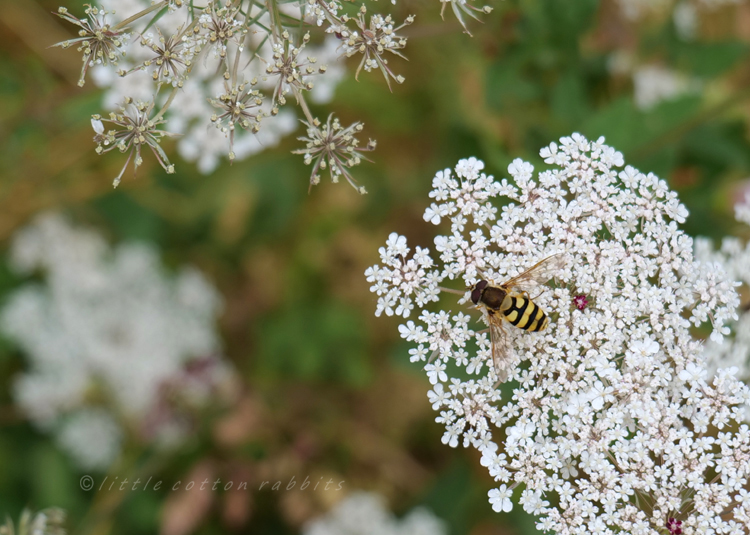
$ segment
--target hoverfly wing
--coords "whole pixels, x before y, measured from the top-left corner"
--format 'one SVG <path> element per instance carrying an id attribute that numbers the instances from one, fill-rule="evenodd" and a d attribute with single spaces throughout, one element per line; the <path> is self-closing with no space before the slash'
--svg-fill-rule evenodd
<path id="1" fill-rule="evenodd" d="M 565 264 L 565 253 L 557 253 L 542 260 L 530 268 L 501 285 L 507 288 L 514 288 L 521 291 L 528 291 L 536 286 L 546 284 Z"/>
<path id="2" fill-rule="evenodd" d="M 500 382 L 505 382 L 508 378 L 510 373 L 512 362 L 512 357 L 511 348 L 507 333 L 503 324 L 503 320 L 499 314 L 488 314 L 492 358 L 494 367 L 497 377 Z"/>

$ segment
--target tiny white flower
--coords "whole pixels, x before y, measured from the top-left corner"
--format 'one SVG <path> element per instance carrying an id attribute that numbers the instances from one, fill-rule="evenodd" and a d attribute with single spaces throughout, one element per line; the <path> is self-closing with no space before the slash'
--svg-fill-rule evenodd
<path id="1" fill-rule="evenodd" d="M 681 371 L 678 376 L 681 380 L 686 382 L 690 381 L 690 382 L 703 380 L 707 374 L 707 370 L 691 362 L 686 366 L 685 370 Z"/>
<path id="2" fill-rule="evenodd" d="M 512 491 L 509 490 L 506 485 L 502 485 L 498 488 L 489 490 L 488 494 L 490 502 L 494 511 L 499 512 L 510 512 L 513 508 L 513 504 L 511 500 L 512 495 Z"/>

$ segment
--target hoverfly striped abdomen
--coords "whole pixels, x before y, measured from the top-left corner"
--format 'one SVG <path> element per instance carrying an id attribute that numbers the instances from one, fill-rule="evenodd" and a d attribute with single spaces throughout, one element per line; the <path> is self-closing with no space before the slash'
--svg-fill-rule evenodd
<path id="1" fill-rule="evenodd" d="M 545 312 L 528 297 L 528 291 L 547 283 L 564 264 L 564 253 L 556 253 L 544 259 L 518 275 L 501 284 L 497 284 L 486 279 L 482 279 L 467 288 L 471 302 L 484 311 L 490 337 L 492 358 L 495 373 L 499 382 L 508 380 L 513 363 L 512 350 L 504 325 L 506 321 L 521 329 L 534 332 L 541 331 L 547 328 L 549 320 Z"/>
<path id="2" fill-rule="evenodd" d="M 509 296 L 510 306 L 502 311 L 508 321 L 517 327 L 525 330 L 535 332 L 543 330 L 547 327 L 548 319 L 543 310 L 530 299 L 524 296 Z"/>

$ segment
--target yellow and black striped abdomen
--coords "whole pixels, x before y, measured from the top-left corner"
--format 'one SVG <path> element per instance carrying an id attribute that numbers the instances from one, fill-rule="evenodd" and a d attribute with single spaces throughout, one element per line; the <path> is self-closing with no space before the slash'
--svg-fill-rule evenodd
<path id="1" fill-rule="evenodd" d="M 540 331 L 546 329 L 549 320 L 543 310 L 527 297 L 521 296 L 510 296 L 511 306 L 503 312 L 507 320 L 515 326 L 528 331 Z"/>

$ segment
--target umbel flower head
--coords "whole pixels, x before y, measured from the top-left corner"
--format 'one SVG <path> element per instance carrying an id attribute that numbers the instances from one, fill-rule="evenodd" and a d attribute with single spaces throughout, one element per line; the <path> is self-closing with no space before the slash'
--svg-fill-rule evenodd
<path id="1" fill-rule="evenodd" d="M 488 494 L 495 511 L 510 511 L 516 502 L 538 517 L 538 529 L 559 534 L 667 533 L 678 526 L 685 533 L 741 533 L 750 520 L 750 494 L 746 490 L 750 468 L 750 428 L 741 424 L 742 406 L 750 400 L 750 391 L 729 368 L 707 379 L 701 341 L 693 337 L 693 328 L 710 331 L 712 340 L 721 341 L 739 303 L 734 286 L 720 266 L 703 264 L 693 259 L 693 240 L 678 228 L 689 214 L 663 180 L 625 165 L 621 154 L 598 139 L 595 143 L 575 134 L 540 150 L 547 167 L 535 177 L 533 165 L 517 159 L 507 168 L 512 180 L 497 181 L 483 172 L 484 163 L 472 158 L 436 174 L 424 220 L 448 227 L 434 241 L 436 253 L 417 247 L 412 256 L 405 237 L 393 233 L 380 251 L 382 265 L 371 266 L 365 274 L 378 298 L 377 312 L 417 318 L 398 327 L 403 338 L 414 344 L 410 360 L 423 363 L 433 389 L 427 395 L 446 430 L 442 441 L 455 448 L 459 443 L 482 451 L 482 463 L 499 485 Z M 506 386 L 499 390 L 487 331 L 488 311 L 484 306 L 474 307 L 467 290 L 481 279 L 500 285 L 554 253 L 564 258 L 548 286 L 539 285 L 535 294 L 524 295 L 548 314 L 550 324 L 543 332 L 528 332 L 505 323 L 513 366 Z"/>
<path id="2" fill-rule="evenodd" d="M 128 157 L 119 174 L 113 181 L 115 187 L 119 184 L 126 169 L 134 155 L 134 173 L 143 162 L 140 149 L 144 146 L 149 147 L 163 168 L 169 173 L 174 173 L 174 167 L 170 162 L 160 143 L 162 137 L 175 135 L 157 128 L 166 122 L 159 114 L 151 116 L 154 106 L 154 101 L 147 102 L 137 101 L 127 98 L 121 108 L 120 113 L 110 113 L 110 119 L 103 119 L 98 115 L 92 116 L 92 126 L 95 132 L 94 140 L 97 144 L 96 153 L 103 154 L 116 148 L 123 153 L 128 152 Z M 103 121 L 111 123 L 117 128 L 105 132 Z"/>
<path id="3" fill-rule="evenodd" d="M 85 82 L 85 77 L 89 67 L 98 64 L 106 65 L 111 64 L 116 65 L 123 55 L 123 51 L 129 39 L 127 29 L 112 27 L 107 19 L 107 11 L 94 6 L 87 5 L 85 12 L 87 19 L 80 19 L 70 14 L 66 8 L 60 7 L 57 13 L 59 17 L 79 27 L 78 38 L 64 41 L 53 45 L 65 48 L 75 44 L 79 44 L 78 51 L 83 53 L 83 64 L 78 85 L 82 87 Z"/>
<path id="4" fill-rule="evenodd" d="M 273 82 L 272 104 L 273 114 L 278 112 L 277 104 L 283 106 L 286 102 L 286 95 L 291 93 L 297 96 L 303 91 L 311 91 L 314 83 L 308 78 L 315 74 L 325 74 L 326 66 L 314 67 L 317 59 L 313 57 L 302 58 L 300 55 L 309 41 L 310 37 L 309 33 L 305 34 L 299 47 L 292 45 L 289 34 L 286 30 L 282 36 L 283 40 L 272 45 L 273 51 L 272 59 L 266 67 L 264 79 Z"/>
<path id="5" fill-rule="evenodd" d="M 304 122 L 307 127 L 307 136 L 298 138 L 306 144 L 306 148 L 294 151 L 295 154 L 303 154 L 306 165 L 313 165 L 309 188 L 320 183 L 319 171 L 328 168 L 332 182 L 336 183 L 342 175 L 361 194 L 366 193 L 365 187 L 358 185 L 348 170 L 359 164 L 364 157 L 362 152 L 375 150 L 376 143 L 371 139 L 364 148 L 359 146 L 359 140 L 354 136 L 362 131 L 363 127 L 362 123 L 356 122 L 344 129 L 331 113 L 323 126 L 318 119 L 314 119 L 312 123 Z"/>
<path id="6" fill-rule="evenodd" d="M 0 312 L 0 332 L 9 340 L 15 342 L 28 359 L 26 370 L 14 378 L 13 393 L 18 410 L 42 431 L 53 434 L 61 446 L 83 470 L 106 469 L 119 455 L 124 443 L 135 441 L 156 446 L 171 446 L 188 437 L 198 424 L 197 413 L 218 401 L 232 384 L 232 369 L 220 355 L 220 346 L 215 324 L 221 305 L 219 294 L 195 268 L 183 268 L 173 276 L 163 269 L 156 250 L 144 244 L 124 244 L 111 249 L 97 233 L 73 227 L 59 215 L 45 214 L 15 235 L 9 254 L 9 267 L 20 276 L 36 275 L 36 281 L 25 284 L 6 297 Z"/>
<path id="7" fill-rule="evenodd" d="M 175 87 L 183 87 L 186 75 L 192 64 L 192 59 L 197 47 L 191 46 L 188 38 L 191 32 L 180 27 L 176 33 L 165 36 L 157 25 L 156 30 L 158 38 L 149 32 L 141 37 L 141 46 L 152 51 L 146 59 L 133 69 L 150 70 L 153 80 L 160 83 L 168 83 Z M 122 77 L 127 75 L 126 71 L 121 73 Z"/>
<path id="8" fill-rule="evenodd" d="M 255 133 L 259 131 L 263 113 L 260 108 L 263 102 L 262 97 L 258 90 L 253 89 L 254 81 L 249 84 L 243 83 L 236 86 L 231 86 L 225 81 L 225 92 L 216 98 L 209 101 L 211 105 L 219 110 L 221 114 L 214 113 L 211 117 L 211 122 L 217 126 L 224 134 L 228 136 L 230 141 L 229 158 L 231 163 L 235 158 L 234 147 L 236 126 L 238 126 L 244 130 L 250 130 Z"/>
<path id="9" fill-rule="evenodd" d="M 400 26 L 394 28 L 391 16 L 371 15 L 369 26 L 366 21 L 366 7 L 362 5 L 355 21 L 359 29 L 351 31 L 342 27 L 340 34 L 344 44 L 344 52 L 348 58 L 362 53 L 362 58 L 355 74 L 355 79 L 363 68 L 368 72 L 379 68 L 391 90 L 390 79 L 403 84 L 404 76 L 394 74 L 388 64 L 388 59 L 384 56 L 386 51 L 406 59 L 398 50 L 405 48 L 407 39 L 395 33 L 414 22 L 414 16 L 410 14 Z M 350 19 L 345 15 L 340 19 L 346 24 Z"/>

